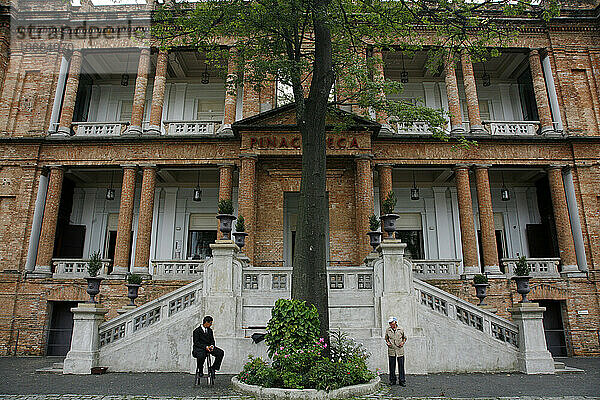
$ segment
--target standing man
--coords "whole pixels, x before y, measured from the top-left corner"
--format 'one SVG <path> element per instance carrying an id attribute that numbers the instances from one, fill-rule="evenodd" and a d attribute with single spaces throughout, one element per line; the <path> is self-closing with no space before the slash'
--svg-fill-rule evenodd
<path id="1" fill-rule="evenodd" d="M 199 371 L 199 376 L 203 377 L 203 364 L 208 354 L 212 355 L 215 359 L 208 372 L 214 381 L 215 371 L 219 371 L 224 354 L 223 350 L 215 346 L 215 341 L 211 327 L 214 319 L 210 316 L 205 316 L 203 320 L 203 324 L 193 331 L 193 355 L 197 360 L 197 367 Z"/>
<path id="2" fill-rule="evenodd" d="M 386 330 L 385 336 L 385 340 L 388 347 L 389 367 L 389 376 L 391 385 L 396 385 L 396 376 L 395 371 L 397 362 L 398 368 L 398 383 L 402 386 L 406 386 L 404 366 L 404 345 L 407 339 L 402 328 L 398 326 L 396 317 L 390 317 L 388 321 L 389 326 Z"/>

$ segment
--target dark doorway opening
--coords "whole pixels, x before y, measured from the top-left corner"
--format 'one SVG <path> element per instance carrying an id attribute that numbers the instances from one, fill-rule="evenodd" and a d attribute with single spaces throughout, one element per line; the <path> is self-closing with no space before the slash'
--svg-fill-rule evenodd
<path id="1" fill-rule="evenodd" d="M 553 357 L 567 357 L 567 350 L 562 315 L 562 302 L 554 300 L 538 300 L 539 305 L 546 308 L 543 315 L 543 324 L 547 347 Z"/>
<path id="2" fill-rule="evenodd" d="M 73 330 L 73 315 L 70 309 L 77 306 L 77 302 L 67 301 L 50 301 L 51 311 L 51 316 L 46 353 L 49 356 L 65 356 L 70 349 L 72 332 Z"/>

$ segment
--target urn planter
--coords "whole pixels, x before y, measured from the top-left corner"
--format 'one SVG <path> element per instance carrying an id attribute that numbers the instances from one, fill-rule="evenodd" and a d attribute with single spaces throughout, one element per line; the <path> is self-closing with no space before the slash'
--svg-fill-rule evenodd
<path id="1" fill-rule="evenodd" d="M 247 235 L 248 237 L 248 233 L 244 232 L 235 232 L 233 233 L 234 239 L 234 243 L 241 249 L 243 248 L 245 244 L 245 239 Z"/>
<path id="2" fill-rule="evenodd" d="M 511 278 L 516 282 L 517 290 L 518 293 L 521 294 L 522 298 L 521 303 L 527 303 L 531 301 L 527 299 L 527 295 L 530 291 L 530 288 L 529 281 L 531 278 L 531 276 L 515 276 Z"/>
<path id="3" fill-rule="evenodd" d="M 233 215 L 229 214 L 218 214 L 216 217 L 220 222 L 219 230 L 223 233 L 223 238 L 227 240 L 231 240 L 232 225 L 233 221 L 237 218 Z"/>
<path id="4" fill-rule="evenodd" d="M 139 284 L 128 284 L 130 283 L 126 284 L 126 285 L 128 289 L 128 293 L 127 296 L 130 300 L 129 306 L 135 306 L 134 300 L 135 302 L 135 300 L 138 296 L 139 289 L 141 285 Z"/>
<path id="5" fill-rule="evenodd" d="M 375 249 L 380 245 L 382 236 L 382 232 L 378 231 L 370 231 L 367 233 L 370 238 L 370 244 L 373 248 L 373 250 L 377 250 Z"/>
<path id="6" fill-rule="evenodd" d="M 487 295 L 487 289 L 489 285 L 490 284 L 481 283 L 483 284 L 474 284 L 476 291 L 476 296 L 479 300 L 478 306 L 481 306 L 485 305 L 484 300 Z"/>
<path id="7" fill-rule="evenodd" d="M 87 284 L 87 288 L 86 291 L 89 295 L 91 299 L 87 302 L 90 303 L 97 303 L 95 296 L 99 294 L 100 290 L 100 285 L 103 278 L 99 277 L 86 277 Z"/>
<path id="8" fill-rule="evenodd" d="M 399 215 L 395 214 L 385 214 L 380 217 L 382 224 L 384 230 L 387 234 L 386 238 L 391 239 L 395 238 L 394 237 L 394 233 L 396 230 L 396 226 L 395 222 L 398 217 L 399 219 Z"/>

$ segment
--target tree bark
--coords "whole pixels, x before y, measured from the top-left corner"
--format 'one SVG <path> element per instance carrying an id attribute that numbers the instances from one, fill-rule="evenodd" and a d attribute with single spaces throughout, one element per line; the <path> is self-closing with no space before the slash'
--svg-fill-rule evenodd
<path id="1" fill-rule="evenodd" d="M 304 102 L 304 107 L 297 107 L 296 111 L 299 129 L 302 139 L 302 169 L 296 247 L 292 277 L 292 298 L 303 300 L 310 304 L 314 304 L 319 312 L 321 337 L 328 338 L 329 318 L 327 274 L 327 241 L 328 203 L 326 189 L 326 136 L 325 125 L 328 97 L 334 81 L 332 58 L 331 34 L 325 23 L 325 11 L 329 1 L 314 1 L 313 24 L 315 36 L 315 58 L 313 66 L 313 76 L 308 97 Z"/>

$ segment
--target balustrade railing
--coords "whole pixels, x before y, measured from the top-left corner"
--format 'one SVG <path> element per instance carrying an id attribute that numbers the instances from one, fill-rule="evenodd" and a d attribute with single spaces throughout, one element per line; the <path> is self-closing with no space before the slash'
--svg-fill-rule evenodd
<path id="1" fill-rule="evenodd" d="M 535 278 L 550 278 L 561 277 L 558 268 L 560 262 L 560 258 L 528 258 L 527 263 L 531 270 L 530 275 Z M 509 278 L 515 275 L 514 271 L 516 267 L 516 262 L 519 260 L 515 258 L 506 258 L 501 260 L 501 263 L 504 267 L 505 275 Z"/>
<path id="2" fill-rule="evenodd" d="M 214 121 L 203 121 L 192 120 L 188 121 L 165 121 L 167 135 L 214 135 L 217 131 L 221 123 Z"/>
<path id="3" fill-rule="evenodd" d="M 436 287 L 419 280 L 415 278 L 414 285 L 422 305 L 436 312 L 474 328 L 495 338 L 501 341 L 512 345 L 518 347 L 518 329 L 517 325 L 494 314 L 446 292 Z"/>
<path id="4" fill-rule="evenodd" d="M 153 280 L 201 280 L 203 277 L 203 271 L 205 260 L 151 260 L 151 272 Z"/>
<path id="5" fill-rule="evenodd" d="M 120 136 L 125 130 L 129 123 L 116 121 L 117 122 L 76 122 L 72 124 L 75 136 L 88 137 L 109 137 Z"/>
<path id="6" fill-rule="evenodd" d="M 413 266 L 413 272 L 416 278 L 423 279 L 459 279 L 462 272 L 461 260 L 455 259 L 442 259 L 438 260 L 412 260 Z"/>
<path id="7" fill-rule="evenodd" d="M 429 123 L 422 121 L 415 121 L 413 122 L 396 122 L 392 124 L 396 129 L 396 133 L 401 134 L 430 134 L 432 133 L 429 128 Z"/>
<path id="8" fill-rule="evenodd" d="M 99 330 L 99 343 L 100 347 L 116 342 L 123 339 L 136 332 L 141 331 L 150 326 L 160 322 L 165 321 L 184 310 L 198 305 L 202 296 L 202 280 L 193 282 L 157 299 L 140 306 L 134 310 L 121 315 L 106 322 L 100 325 Z"/>
<path id="9" fill-rule="evenodd" d="M 54 273 L 53 274 L 53 278 L 58 279 L 71 279 L 84 278 L 89 276 L 87 269 L 89 259 L 53 259 L 52 261 Z M 97 274 L 101 276 L 108 274 L 108 270 L 111 260 L 102 260 L 102 267 Z"/>
<path id="10" fill-rule="evenodd" d="M 539 121 L 483 121 L 484 125 L 490 133 L 492 135 L 528 136 L 535 135 L 538 133 L 539 125 Z"/>

